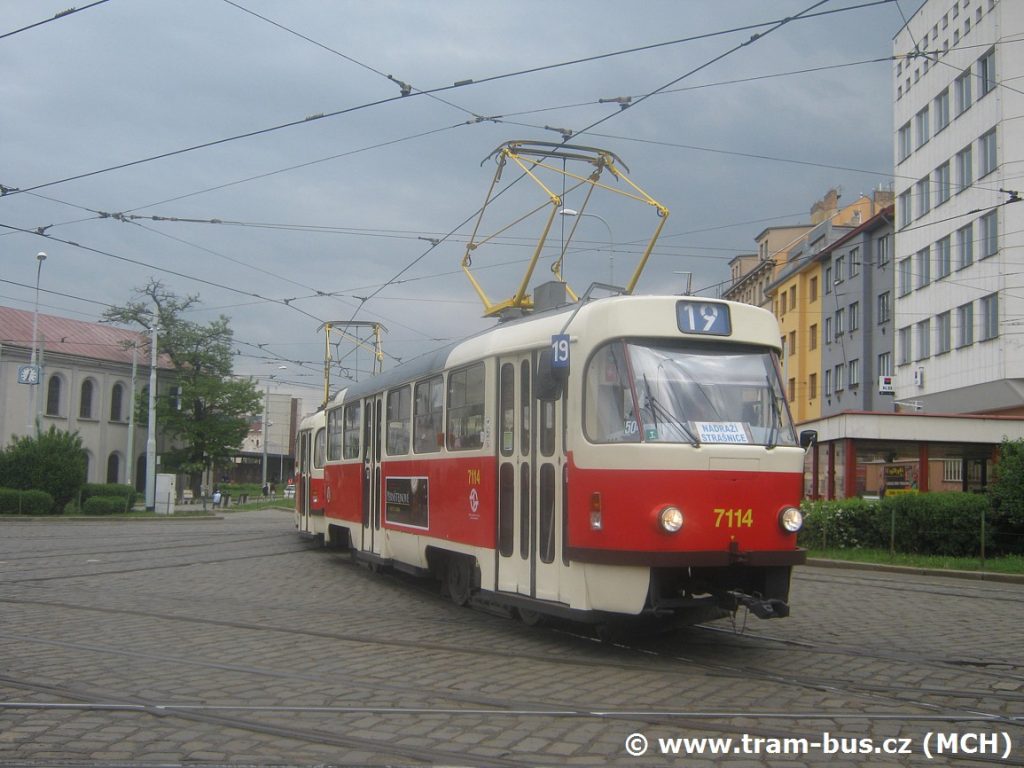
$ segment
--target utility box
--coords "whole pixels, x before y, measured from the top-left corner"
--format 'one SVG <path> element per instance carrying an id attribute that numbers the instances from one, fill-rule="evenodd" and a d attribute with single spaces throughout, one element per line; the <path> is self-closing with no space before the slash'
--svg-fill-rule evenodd
<path id="1" fill-rule="evenodd" d="M 159 473 L 156 475 L 155 498 L 155 512 L 158 514 L 173 514 L 175 502 L 177 497 L 176 488 L 176 476 L 173 474 L 163 474 Z"/>

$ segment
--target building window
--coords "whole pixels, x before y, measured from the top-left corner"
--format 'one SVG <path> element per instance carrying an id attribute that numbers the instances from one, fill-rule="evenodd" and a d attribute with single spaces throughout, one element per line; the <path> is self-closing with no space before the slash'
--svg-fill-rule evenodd
<path id="1" fill-rule="evenodd" d="M 918 251 L 916 255 L 916 264 L 917 276 L 916 287 L 919 289 L 929 284 L 931 280 L 930 275 L 930 245 Z"/>
<path id="2" fill-rule="evenodd" d="M 911 194 L 911 190 L 909 189 L 899 195 L 898 202 L 898 211 L 899 227 L 903 228 L 909 225 L 912 221 Z M 826 282 L 826 293 L 830 290 Z"/>
<path id="3" fill-rule="evenodd" d="M 902 162 L 908 158 L 912 151 L 911 124 L 908 122 L 898 130 L 898 162 Z"/>
<path id="4" fill-rule="evenodd" d="M 979 160 L 979 179 L 995 171 L 997 167 L 996 136 L 996 130 L 993 128 L 980 137 L 978 144 Z"/>
<path id="5" fill-rule="evenodd" d="M 832 328 L 832 317 L 824 317 L 824 331 L 823 342 L 827 344 L 831 343 L 833 339 Z"/>
<path id="6" fill-rule="evenodd" d="M 950 164 L 948 160 L 934 171 L 934 182 L 936 190 L 936 207 L 950 199 L 951 193 Z"/>
<path id="7" fill-rule="evenodd" d="M 849 329 L 851 332 L 859 329 L 859 302 L 854 302 L 849 305 L 848 312 L 848 321 Z"/>
<path id="8" fill-rule="evenodd" d="M 835 311 L 834 331 L 835 330 L 836 337 L 841 336 L 845 331 L 845 308 L 841 308 Z"/>
<path id="9" fill-rule="evenodd" d="M 838 284 L 845 279 L 845 256 L 839 256 L 835 258 L 833 265 L 834 273 L 834 283 Z"/>
<path id="10" fill-rule="evenodd" d="M 92 379 L 87 379 L 82 382 L 80 394 L 80 402 L 79 417 L 83 419 L 91 419 L 94 394 L 94 385 Z"/>
<path id="11" fill-rule="evenodd" d="M 818 386 L 816 373 L 810 373 L 808 381 L 809 391 L 809 399 L 812 400 L 816 399 Z"/>
<path id="12" fill-rule="evenodd" d="M 915 360 L 922 360 L 931 357 L 931 318 L 916 323 L 917 349 Z"/>
<path id="13" fill-rule="evenodd" d="M 49 416 L 56 416 L 60 415 L 60 410 L 62 383 L 61 377 L 57 375 L 51 375 L 48 381 L 46 407 L 45 413 Z"/>
<path id="14" fill-rule="evenodd" d="M 958 340 L 957 344 L 958 348 L 966 347 L 972 345 L 974 341 L 974 330 L 973 301 L 957 307 L 958 336 Z"/>
<path id="15" fill-rule="evenodd" d="M 898 353 L 898 364 L 902 365 L 909 364 L 911 360 L 911 335 L 912 329 L 910 325 L 899 329 L 897 353 Z"/>
<path id="16" fill-rule="evenodd" d="M 957 116 L 966 111 L 972 105 L 972 90 L 971 86 L 972 78 L 972 73 L 970 67 L 954 80 L 954 107 Z"/>
<path id="17" fill-rule="evenodd" d="M 887 352 L 878 355 L 878 376 L 892 376 L 892 368 L 891 353 Z"/>
<path id="18" fill-rule="evenodd" d="M 959 193 L 969 188 L 973 183 L 972 147 L 969 145 L 957 153 L 955 162 L 956 172 L 956 192 Z"/>
<path id="19" fill-rule="evenodd" d="M 810 304 L 816 302 L 818 293 L 818 277 L 815 275 L 810 278 L 809 283 L 809 295 L 808 300 Z"/>
<path id="20" fill-rule="evenodd" d="M 936 279 L 940 279 L 950 274 L 951 270 L 951 236 L 949 234 L 936 242 Z"/>
<path id="21" fill-rule="evenodd" d="M 915 192 L 917 199 L 917 217 L 920 218 L 929 212 L 931 207 L 930 198 L 930 177 L 926 176 L 916 183 Z"/>
<path id="22" fill-rule="evenodd" d="M 859 272 L 860 263 L 859 248 L 853 248 L 850 252 L 849 270 L 848 273 L 851 278 L 857 276 Z"/>
<path id="23" fill-rule="evenodd" d="M 877 300 L 877 308 L 878 324 L 882 324 L 888 322 L 890 319 L 891 307 L 891 293 L 887 291 L 878 295 Z"/>
<path id="24" fill-rule="evenodd" d="M 930 126 L 929 107 L 925 106 L 915 117 L 915 125 L 916 143 L 915 148 L 919 149 L 930 140 Z"/>
<path id="25" fill-rule="evenodd" d="M 995 49 L 993 48 L 980 58 L 977 63 L 977 70 L 979 82 L 979 98 L 985 95 L 995 88 L 996 83 L 995 60 Z"/>
<path id="26" fill-rule="evenodd" d="M 123 411 L 124 385 L 119 382 L 115 383 L 111 391 L 110 417 L 110 421 L 115 422 L 119 422 L 123 420 Z"/>
<path id="27" fill-rule="evenodd" d="M 818 339 L 818 324 L 812 324 L 809 329 L 809 350 L 813 351 L 817 349 Z"/>
<path id="28" fill-rule="evenodd" d="M 958 264 L 958 269 L 962 269 L 973 264 L 973 222 L 957 230 Z"/>
<path id="29" fill-rule="evenodd" d="M 823 373 L 823 393 L 825 397 L 830 397 L 832 393 L 832 373 L 831 369 L 826 369 Z"/>
<path id="30" fill-rule="evenodd" d="M 834 384 L 836 392 L 841 392 L 845 386 L 845 365 L 841 363 L 835 366 L 834 371 Z"/>
<path id="31" fill-rule="evenodd" d="M 848 367 L 848 384 L 850 388 L 854 388 L 858 387 L 860 382 L 859 359 L 854 359 L 849 361 Z"/>
<path id="32" fill-rule="evenodd" d="M 998 250 L 998 229 L 997 210 L 993 210 L 979 218 L 979 225 L 980 255 L 982 259 L 995 255 Z"/>
<path id="33" fill-rule="evenodd" d="M 938 133 L 947 127 L 950 121 L 950 100 L 949 89 L 945 88 L 933 101 L 934 111 L 935 133 Z"/>
<path id="34" fill-rule="evenodd" d="M 991 294 L 980 299 L 981 317 L 980 341 L 984 341 L 994 339 L 999 335 L 998 326 L 999 321 L 998 310 L 998 294 Z"/>
<path id="35" fill-rule="evenodd" d="M 793 403 L 795 400 L 796 383 L 795 378 L 788 378 L 788 400 Z"/>
<path id="36" fill-rule="evenodd" d="M 898 295 L 901 297 L 910 293 L 912 289 L 912 259 L 908 257 L 899 261 L 898 268 Z"/>
<path id="37" fill-rule="evenodd" d="M 877 239 L 877 255 L 878 253 L 877 263 L 879 267 L 885 266 L 889 263 L 891 256 L 891 235 L 886 235 Z"/>
<path id="38" fill-rule="evenodd" d="M 115 484 L 119 482 L 120 461 L 119 453 L 113 452 L 108 456 L 107 464 L 106 483 L 111 484 Z"/>
<path id="39" fill-rule="evenodd" d="M 949 310 L 936 316 L 936 354 L 940 355 L 949 352 L 951 348 L 951 314 Z"/>
<path id="40" fill-rule="evenodd" d="M 828 265 L 825 269 L 825 276 L 824 293 L 829 295 L 832 291 L 833 282 L 832 279 L 832 266 Z"/>

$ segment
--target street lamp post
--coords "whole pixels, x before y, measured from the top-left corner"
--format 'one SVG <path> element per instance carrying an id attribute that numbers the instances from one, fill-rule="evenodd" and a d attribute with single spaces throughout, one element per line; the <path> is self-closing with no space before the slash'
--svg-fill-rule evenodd
<path id="1" fill-rule="evenodd" d="M 153 325 L 151 329 L 151 355 L 150 378 L 148 406 L 148 423 L 145 498 L 146 510 L 152 512 L 156 509 L 156 407 L 158 354 L 157 349 L 157 324 L 158 316 L 155 312 L 153 319 Z"/>
<path id="2" fill-rule="evenodd" d="M 262 487 L 266 488 L 267 482 L 267 443 L 269 420 L 269 409 L 270 387 L 269 382 L 265 389 L 265 396 L 262 423 Z"/>
<path id="3" fill-rule="evenodd" d="M 40 420 L 39 413 L 42 397 L 36 390 L 42 383 L 39 379 L 37 364 L 38 360 L 38 325 L 39 303 L 40 283 L 42 262 L 46 260 L 47 255 L 44 251 L 36 254 L 37 264 L 37 276 L 35 288 L 35 300 L 33 317 L 32 344 L 30 365 L 35 377 L 35 381 L 30 391 L 30 402 L 29 417 L 31 421 L 27 425 L 30 430 L 34 429 L 35 436 L 38 437 L 40 433 Z"/>
<path id="4" fill-rule="evenodd" d="M 558 214 L 564 216 L 593 218 L 597 219 L 603 223 L 607 230 L 609 238 L 609 284 L 614 285 L 614 237 L 609 223 L 600 215 L 591 213 L 582 213 L 573 209 L 563 208 L 558 211 Z"/>

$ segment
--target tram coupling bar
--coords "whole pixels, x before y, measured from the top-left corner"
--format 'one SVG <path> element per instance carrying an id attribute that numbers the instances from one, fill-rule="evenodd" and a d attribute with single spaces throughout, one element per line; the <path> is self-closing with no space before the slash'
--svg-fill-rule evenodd
<path id="1" fill-rule="evenodd" d="M 788 603 L 778 598 L 772 598 L 764 599 L 736 591 L 732 591 L 728 593 L 735 601 L 737 606 L 742 605 L 746 607 L 757 617 L 762 619 L 783 618 L 790 616 L 790 609 Z"/>

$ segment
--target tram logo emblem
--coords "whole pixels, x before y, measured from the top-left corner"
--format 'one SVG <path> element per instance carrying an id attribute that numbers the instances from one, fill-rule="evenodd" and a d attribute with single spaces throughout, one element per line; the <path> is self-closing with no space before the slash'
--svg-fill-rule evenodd
<path id="1" fill-rule="evenodd" d="M 479 501 L 479 496 L 478 492 L 476 488 L 471 488 L 469 496 L 469 504 L 471 512 L 475 515 L 478 511 L 480 502 Z"/>

